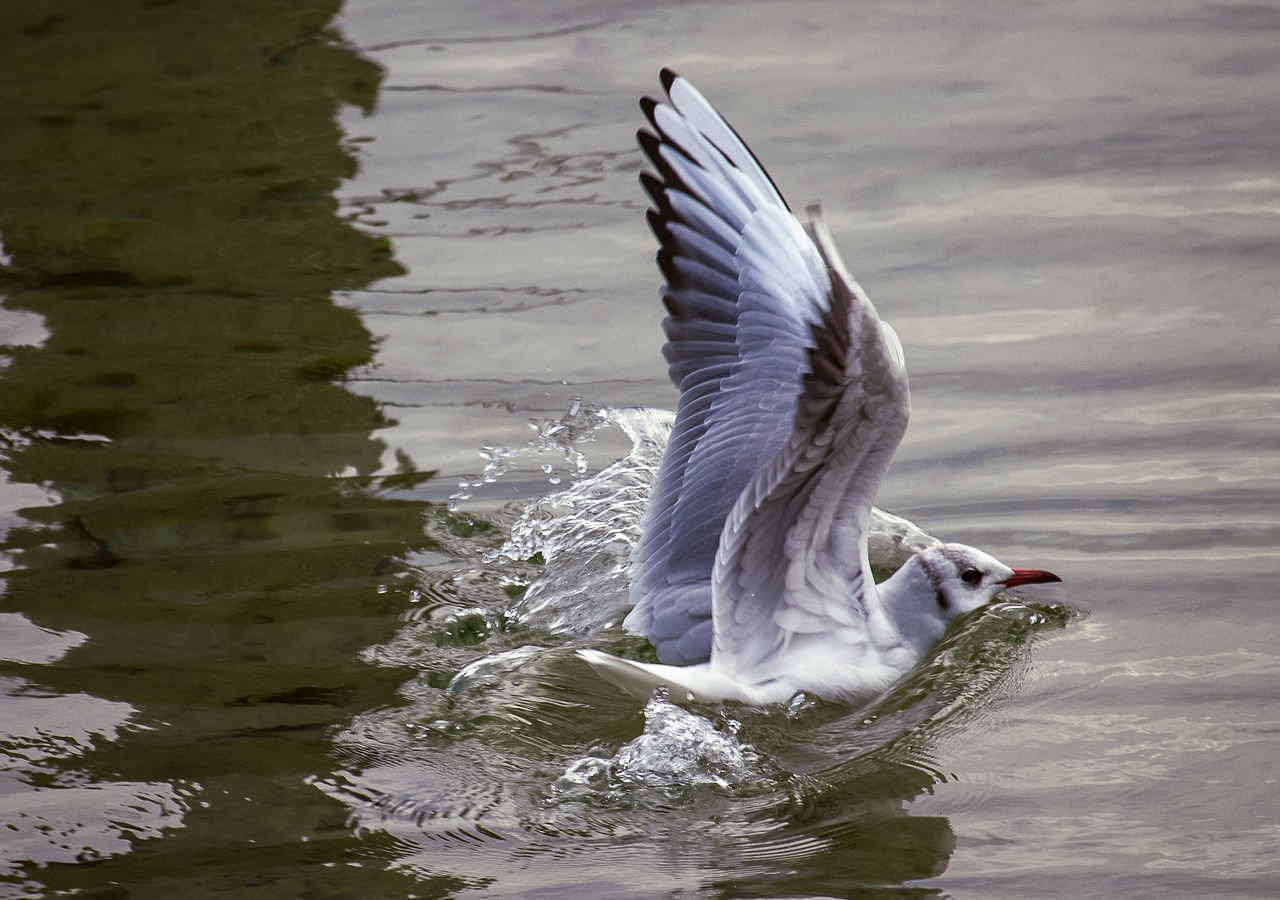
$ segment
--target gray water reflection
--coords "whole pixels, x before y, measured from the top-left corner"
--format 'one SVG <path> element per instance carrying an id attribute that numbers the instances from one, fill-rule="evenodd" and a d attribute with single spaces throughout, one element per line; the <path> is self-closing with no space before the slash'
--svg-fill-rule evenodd
<path id="1" fill-rule="evenodd" d="M 374 432 L 389 425 L 375 400 L 350 393 L 339 379 L 372 357 L 374 343 L 355 312 L 334 305 L 333 294 L 400 271 L 383 240 L 361 233 L 340 217 L 334 189 L 356 166 L 335 118 L 343 104 L 371 110 L 382 73 L 330 29 L 337 2 L 212 5 L 63 3 L 8 9 L 4 33 L 6 138 L 0 152 L 0 230 L 7 259 L 3 277 L 5 322 L 38 315 L 44 334 L 9 346 L 0 379 L 0 419 L 9 483 L 38 486 L 42 498 L 8 518 L 0 695 L 1 876 L 19 893 L 117 887 L 117 896 L 188 896 L 274 884 L 284 897 L 348 884 L 363 896 L 402 895 L 413 885 L 380 865 L 354 869 L 379 850 L 343 828 L 345 810 L 306 784 L 330 767 L 327 726 L 393 697 L 395 673 L 372 674 L 355 661 L 356 650 L 383 637 L 401 601 L 376 587 L 397 582 L 406 552 L 435 545 L 423 532 L 424 503 L 395 497 L 373 479 L 386 447 Z M 420 480 L 405 459 L 400 484 Z"/>

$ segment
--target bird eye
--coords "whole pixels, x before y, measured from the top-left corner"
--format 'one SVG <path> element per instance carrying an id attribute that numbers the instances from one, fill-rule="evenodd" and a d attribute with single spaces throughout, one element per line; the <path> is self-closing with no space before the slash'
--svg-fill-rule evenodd
<path id="1" fill-rule="evenodd" d="M 974 585 L 980 582 L 982 578 L 982 574 L 979 570 L 972 568 L 964 569 L 960 574 L 960 578 L 962 582 L 968 585 Z"/>

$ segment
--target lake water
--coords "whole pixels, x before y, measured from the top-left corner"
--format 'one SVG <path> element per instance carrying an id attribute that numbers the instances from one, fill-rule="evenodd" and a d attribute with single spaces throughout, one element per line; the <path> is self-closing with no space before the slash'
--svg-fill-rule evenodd
<path id="1" fill-rule="evenodd" d="M 0 553 L 0 897 L 927 897 L 1272 897 L 1280 895 L 1280 750 L 1277 547 L 1280 542 L 1280 40 L 1275 2 L 867 3 L 247 2 L 196 5 L 123 2 L 8 5 L 0 35 L 0 263 Z M 661 312 L 632 135 L 664 64 L 688 76 L 735 122 L 797 209 L 819 198 L 849 266 L 903 339 L 913 386 L 913 422 L 878 502 L 932 533 L 1065 578 L 970 621 L 896 691 L 866 709 L 696 710 L 630 700 L 572 658 L 574 645 L 643 654 L 617 627 L 628 551 L 663 426 L 675 398 L 659 356 Z"/>

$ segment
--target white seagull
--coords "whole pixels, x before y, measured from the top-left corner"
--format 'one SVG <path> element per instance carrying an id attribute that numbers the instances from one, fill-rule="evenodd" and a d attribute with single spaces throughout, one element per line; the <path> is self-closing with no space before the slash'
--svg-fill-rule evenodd
<path id="1" fill-rule="evenodd" d="M 641 104 L 652 129 L 638 132 L 638 141 L 654 170 L 640 176 L 653 204 L 647 219 L 661 246 L 656 259 L 666 280 L 665 358 L 680 395 L 675 425 L 657 476 L 633 560 L 632 609 L 623 627 L 649 638 L 663 664 L 646 664 L 587 649 L 578 652 L 602 677 L 643 700 L 664 684 L 677 700 L 784 704 L 799 692 L 849 704 L 880 692 L 913 667 L 944 634 L 953 619 L 988 603 L 1006 587 L 1062 580 L 1046 570 L 1012 569 L 981 550 L 948 543 L 919 552 L 883 583 L 874 583 L 867 552 L 872 502 L 909 421 L 909 393 L 901 343 L 845 268 L 815 207 L 802 227 L 761 164 L 729 124 L 687 80 L 664 68 L 667 104 L 646 97 Z"/>

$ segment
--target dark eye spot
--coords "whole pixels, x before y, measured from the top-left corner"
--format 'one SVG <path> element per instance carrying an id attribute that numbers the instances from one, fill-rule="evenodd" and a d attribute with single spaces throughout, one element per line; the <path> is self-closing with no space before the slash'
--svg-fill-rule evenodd
<path id="1" fill-rule="evenodd" d="M 982 578 L 982 573 L 978 570 L 973 568 L 969 568 L 962 571 L 960 575 L 961 581 L 968 585 L 975 585 L 980 582 Z"/>

